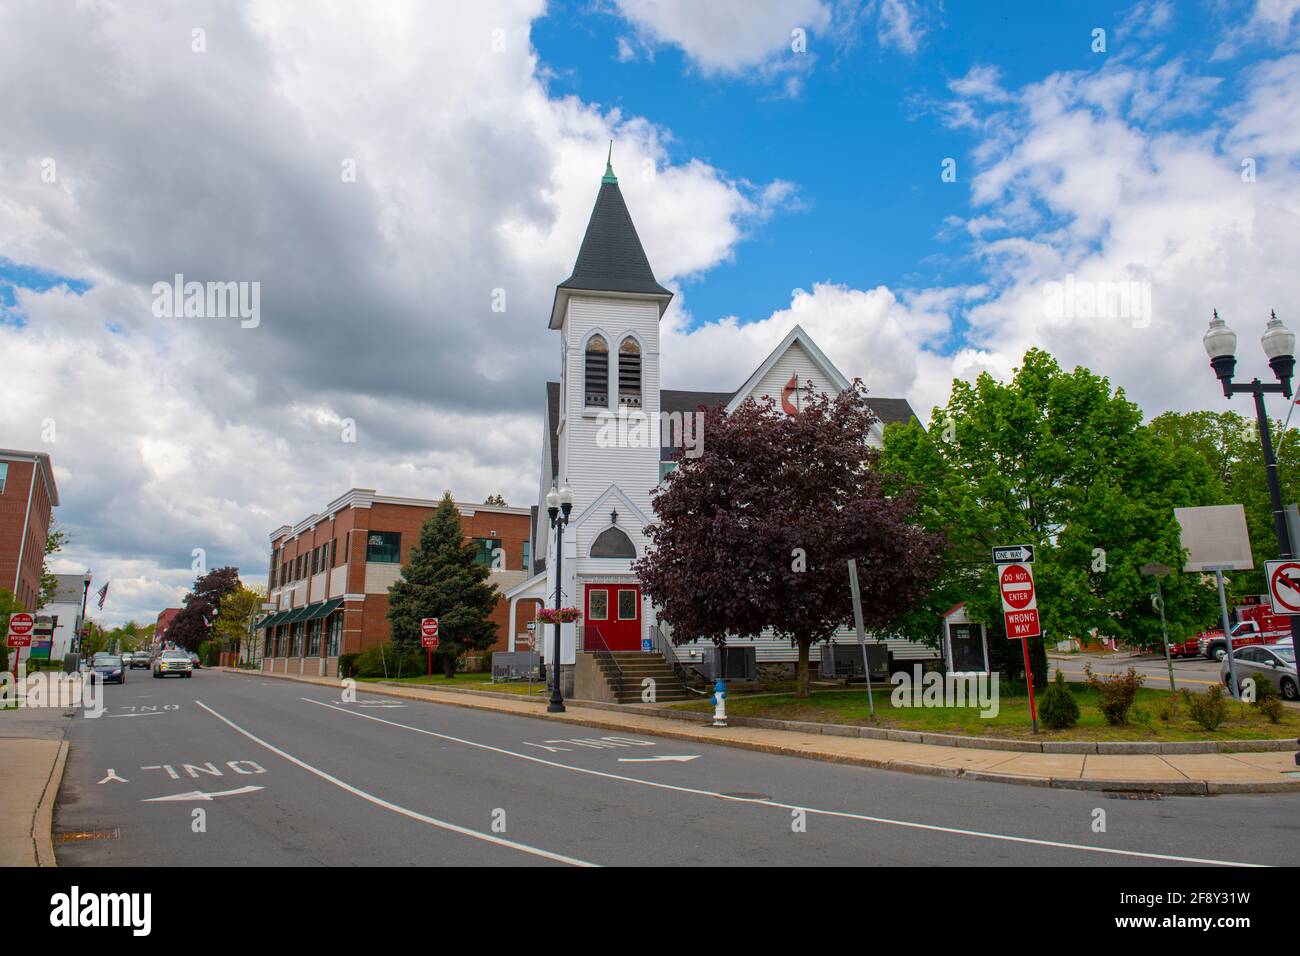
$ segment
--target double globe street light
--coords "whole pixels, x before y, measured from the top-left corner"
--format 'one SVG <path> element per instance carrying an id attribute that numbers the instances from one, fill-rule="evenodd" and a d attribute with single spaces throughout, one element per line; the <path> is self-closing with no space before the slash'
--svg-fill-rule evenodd
<path id="1" fill-rule="evenodd" d="M 1279 478 L 1278 467 L 1271 436 L 1271 429 L 1264 402 L 1265 394 L 1279 393 L 1289 400 L 1292 396 L 1291 383 L 1295 365 L 1294 353 L 1296 337 L 1272 311 L 1260 343 L 1278 383 L 1263 383 L 1258 377 L 1247 383 L 1234 383 L 1232 379 L 1235 372 L 1237 337 L 1215 310 L 1208 329 L 1202 339 L 1212 367 L 1222 386 L 1225 397 L 1230 398 L 1235 394 L 1245 393 L 1253 395 L 1280 558 L 1292 558 L 1293 554 Z M 1291 616 L 1292 645 L 1300 649 L 1300 616 Z"/>
<path id="2" fill-rule="evenodd" d="M 559 608 L 563 607 L 562 590 L 563 531 L 568 522 L 573 503 L 573 491 L 567 484 L 557 489 L 554 482 L 545 499 L 551 528 L 555 529 L 556 543 L 556 571 L 555 606 L 557 617 L 554 626 L 553 652 L 549 665 L 552 681 L 552 691 L 547 710 L 552 713 L 564 712 L 565 708 L 561 688 L 561 623 L 558 617 Z"/>

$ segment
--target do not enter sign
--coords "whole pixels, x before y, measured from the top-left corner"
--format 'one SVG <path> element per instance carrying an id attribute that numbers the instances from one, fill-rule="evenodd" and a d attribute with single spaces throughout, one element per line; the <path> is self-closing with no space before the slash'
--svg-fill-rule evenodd
<path id="1" fill-rule="evenodd" d="M 8 647 L 30 647 L 35 621 L 31 614 L 24 612 L 17 612 L 10 616 L 6 642 Z"/>
<path id="2" fill-rule="evenodd" d="M 421 622 L 422 645 L 427 648 L 436 648 L 439 644 L 439 618 L 424 618 Z"/>
<path id="3" fill-rule="evenodd" d="M 999 587 L 1002 599 L 1007 637 L 1014 640 L 1041 635 L 1032 571 L 1027 565 L 1011 564 L 1002 568 L 999 578 Z"/>

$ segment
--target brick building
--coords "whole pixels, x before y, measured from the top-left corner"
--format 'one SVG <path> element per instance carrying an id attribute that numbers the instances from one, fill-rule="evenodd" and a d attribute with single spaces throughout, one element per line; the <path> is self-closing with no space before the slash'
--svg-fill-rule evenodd
<path id="1" fill-rule="evenodd" d="M 421 526 L 438 506 L 438 500 L 381 496 L 372 489 L 352 489 L 328 505 L 324 511 L 279 528 L 270 535 L 272 551 L 267 598 L 277 609 L 257 623 L 262 639 L 262 667 L 267 671 L 336 675 L 338 655 L 363 651 L 389 639 L 388 590 L 418 542 Z M 479 560 L 493 569 L 489 579 L 502 593 L 531 576 L 533 509 L 479 504 L 458 504 L 465 539 L 479 544 Z M 500 599 L 491 617 L 499 630 L 495 650 L 508 647 L 509 606 Z"/>
<path id="2" fill-rule="evenodd" d="M 34 611 L 39 603 L 45 548 L 52 518 L 52 509 L 60 503 L 49 454 L 0 448 L 0 588 L 11 590 L 26 609 Z"/>

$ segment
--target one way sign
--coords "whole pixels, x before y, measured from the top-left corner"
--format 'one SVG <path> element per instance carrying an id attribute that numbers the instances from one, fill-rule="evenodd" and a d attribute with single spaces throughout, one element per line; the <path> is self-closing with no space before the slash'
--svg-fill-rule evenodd
<path id="1" fill-rule="evenodd" d="M 1034 545 L 1017 545 L 996 547 L 992 548 L 993 563 L 998 565 L 1009 564 L 1034 564 Z"/>
<path id="2" fill-rule="evenodd" d="M 1268 583 L 1269 593 L 1273 613 L 1280 615 L 1300 615 L 1300 561 L 1292 559 L 1265 561 L 1265 576 Z"/>

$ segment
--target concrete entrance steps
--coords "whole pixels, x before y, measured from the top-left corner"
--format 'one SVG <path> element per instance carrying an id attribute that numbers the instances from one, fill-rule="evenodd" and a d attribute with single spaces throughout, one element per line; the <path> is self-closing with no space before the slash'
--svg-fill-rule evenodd
<path id="1" fill-rule="evenodd" d="M 611 652 L 612 661 L 602 656 L 597 656 L 597 663 L 611 692 L 619 703 L 642 703 L 643 679 L 650 678 L 654 680 L 655 702 L 669 702 L 695 699 L 661 654 L 636 651 Z M 622 678 L 622 691 L 616 691 L 616 675 L 620 671 Z"/>

